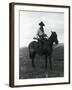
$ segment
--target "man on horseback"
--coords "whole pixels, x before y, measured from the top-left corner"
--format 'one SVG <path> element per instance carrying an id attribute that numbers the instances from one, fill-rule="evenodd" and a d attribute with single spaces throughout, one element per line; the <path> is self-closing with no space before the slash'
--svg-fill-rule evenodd
<path id="1" fill-rule="evenodd" d="M 45 25 L 42 21 L 39 23 L 40 27 L 37 33 L 37 38 L 40 48 L 43 49 L 44 41 L 44 40 L 47 36 L 44 31 L 43 25 L 44 27 Z M 35 38 L 34 37 L 34 39 L 35 39 Z"/>
<path id="2" fill-rule="evenodd" d="M 39 23 L 40 27 L 37 33 L 37 36 L 41 39 L 45 38 L 44 37 L 44 33 L 45 35 L 44 30 L 43 26 L 44 26 L 46 25 L 42 22 Z"/>

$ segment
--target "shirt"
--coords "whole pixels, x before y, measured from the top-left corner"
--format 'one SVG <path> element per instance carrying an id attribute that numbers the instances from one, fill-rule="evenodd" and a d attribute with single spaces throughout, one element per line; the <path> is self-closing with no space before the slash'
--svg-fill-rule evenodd
<path id="1" fill-rule="evenodd" d="M 42 36 L 44 33 L 40 28 L 37 33 L 37 35 Z"/>

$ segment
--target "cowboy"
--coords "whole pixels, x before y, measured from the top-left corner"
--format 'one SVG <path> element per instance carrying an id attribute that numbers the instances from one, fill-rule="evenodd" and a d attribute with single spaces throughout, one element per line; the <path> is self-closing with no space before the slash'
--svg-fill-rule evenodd
<path id="1" fill-rule="evenodd" d="M 42 49 L 43 49 L 44 43 L 44 38 L 48 36 L 45 34 L 43 26 L 45 26 L 45 25 L 42 21 L 39 23 L 40 27 L 37 33 L 38 41 L 39 41 L 39 45 L 41 48 Z"/>
<path id="2" fill-rule="evenodd" d="M 45 38 L 44 37 L 44 33 L 45 35 L 43 26 L 45 26 L 45 25 L 42 21 L 38 24 L 40 25 L 39 31 L 38 29 L 37 36 L 41 39 Z"/>

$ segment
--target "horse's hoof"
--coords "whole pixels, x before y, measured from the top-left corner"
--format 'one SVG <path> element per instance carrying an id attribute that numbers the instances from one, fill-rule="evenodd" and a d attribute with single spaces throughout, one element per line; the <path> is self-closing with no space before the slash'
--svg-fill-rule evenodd
<path id="1" fill-rule="evenodd" d="M 48 78 L 48 73 L 47 74 L 46 72 L 45 77 Z"/>

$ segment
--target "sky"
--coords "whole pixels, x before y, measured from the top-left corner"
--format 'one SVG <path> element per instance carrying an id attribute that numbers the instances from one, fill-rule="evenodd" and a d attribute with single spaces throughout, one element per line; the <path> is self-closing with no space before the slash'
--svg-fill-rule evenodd
<path id="1" fill-rule="evenodd" d="M 39 24 L 42 20 L 43 21 L 45 25 L 44 28 L 45 33 L 49 36 L 48 37 L 51 35 L 51 31 L 55 31 L 57 33 L 58 37 L 59 43 L 64 43 L 64 13 L 62 12 L 58 13 L 60 12 L 56 13 L 58 12 L 41 12 L 27 11 L 20 11 L 20 17 L 19 15 L 20 22 L 19 26 L 20 24 L 20 47 L 28 47 L 29 44 L 32 40 L 33 42 L 33 37 L 35 37 L 39 28 Z"/>

